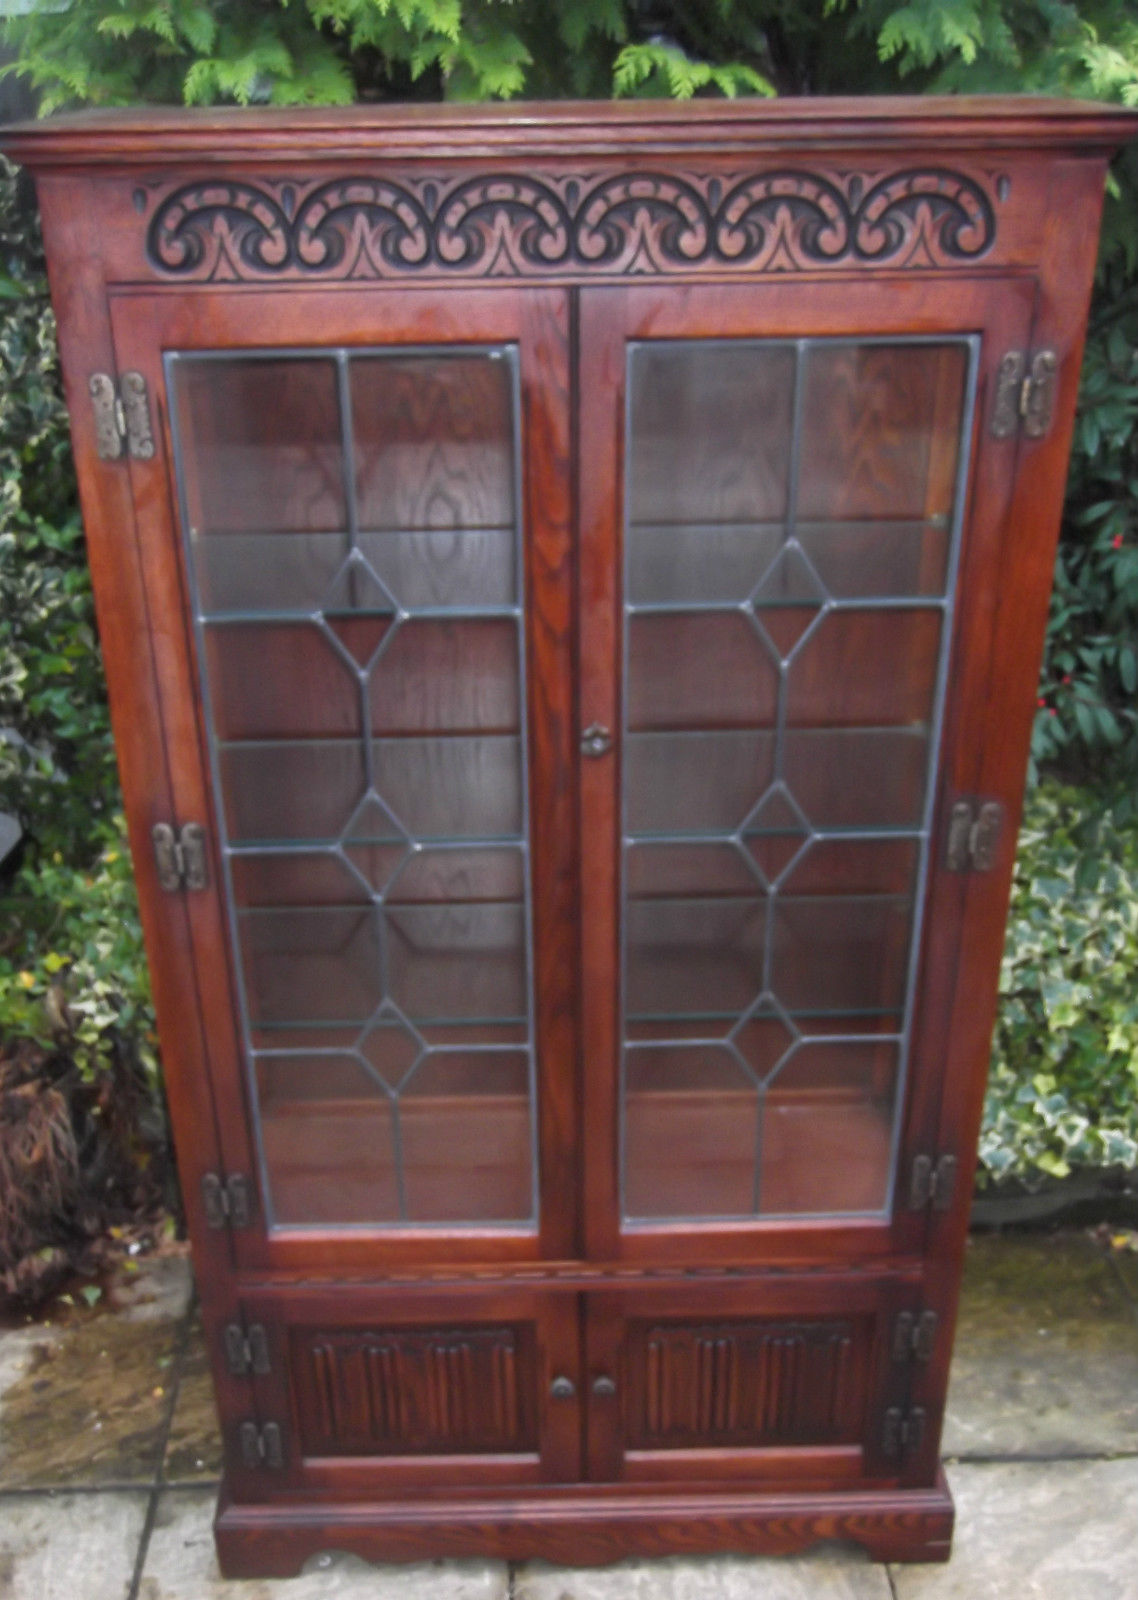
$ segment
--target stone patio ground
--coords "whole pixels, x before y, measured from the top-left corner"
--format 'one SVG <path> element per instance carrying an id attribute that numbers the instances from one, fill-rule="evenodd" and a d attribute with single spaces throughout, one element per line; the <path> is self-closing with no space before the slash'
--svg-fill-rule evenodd
<path id="1" fill-rule="evenodd" d="M 1138 1600 L 1138 1261 L 1088 1233 L 976 1236 L 970 1246 L 944 1446 L 958 1514 L 953 1560 L 946 1566 L 879 1566 L 850 1551 L 829 1548 L 803 1558 L 640 1561 L 587 1571 L 491 1562 L 372 1567 L 349 1557 L 320 1557 L 294 1581 L 226 1582 L 217 1573 L 210 1528 L 220 1462 L 212 1395 L 187 1261 L 176 1255 L 144 1264 L 113 1287 L 105 1303 L 0 1333 L 0 1597 L 7 1600 L 464 1600 L 914 1600 Z"/>

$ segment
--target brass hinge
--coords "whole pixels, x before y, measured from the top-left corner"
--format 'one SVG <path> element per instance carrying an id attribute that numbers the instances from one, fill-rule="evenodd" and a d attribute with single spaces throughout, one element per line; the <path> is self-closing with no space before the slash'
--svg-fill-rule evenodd
<path id="1" fill-rule="evenodd" d="M 882 1437 L 882 1451 L 889 1458 L 901 1458 L 919 1450 L 925 1435 L 926 1414 L 924 1407 L 913 1407 L 903 1410 L 899 1406 L 886 1409 Z"/>
<path id="2" fill-rule="evenodd" d="M 206 888 L 207 880 L 205 829 L 200 823 L 187 823 L 176 833 L 170 824 L 160 823 L 153 826 L 151 834 L 159 885 L 166 892 L 176 892 L 182 888 L 200 890 Z"/>
<path id="3" fill-rule="evenodd" d="M 133 459 L 150 460 L 156 452 L 151 423 L 148 392 L 145 378 L 137 370 L 123 373 L 117 388 L 112 377 L 105 373 L 95 373 L 88 379 L 94 417 L 97 453 L 101 460 L 120 460 L 126 451 Z"/>
<path id="4" fill-rule="evenodd" d="M 247 1330 L 240 1324 L 235 1322 L 226 1326 L 223 1333 L 226 1364 L 232 1376 L 267 1375 L 271 1370 L 268 1341 L 264 1327 L 258 1323 L 251 1324 Z"/>
<path id="5" fill-rule="evenodd" d="M 223 1181 L 217 1173 L 206 1173 L 201 1180 L 201 1190 L 207 1226 L 212 1229 L 249 1227 L 252 1215 L 252 1193 L 249 1181 L 244 1175 L 234 1174 Z"/>
<path id="6" fill-rule="evenodd" d="M 1043 437 L 1049 429 L 1053 418 L 1055 389 L 1058 370 L 1058 357 L 1053 349 L 1042 349 L 1030 356 L 1024 351 L 1008 351 L 1001 360 L 997 374 L 990 430 L 995 438 L 1008 438 L 1021 429 L 1025 436 L 1035 439 Z"/>
<path id="7" fill-rule="evenodd" d="M 279 1471 L 284 1465 L 282 1432 L 278 1424 L 270 1422 L 260 1427 L 253 1421 L 240 1424 L 239 1435 L 242 1461 L 245 1467 L 252 1469 L 264 1467 Z"/>
<path id="8" fill-rule="evenodd" d="M 997 801 L 981 801 L 965 798 L 953 803 L 949 819 L 945 863 L 948 870 L 955 872 L 987 872 L 993 868 L 1002 831 L 1005 813 L 1003 805 Z"/>
<path id="9" fill-rule="evenodd" d="M 937 1313 L 927 1310 L 919 1313 L 907 1311 L 899 1313 L 894 1324 L 892 1348 L 892 1357 L 895 1362 L 907 1362 L 911 1360 L 927 1363 L 932 1357 L 939 1320 Z"/>
<path id="10" fill-rule="evenodd" d="M 935 1162 L 927 1155 L 919 1155 L 914 1159 L 911 1172 L 909 1194 L 909 1209 L 914 1210 L 925 1209 L 931 1205 L 932 1209 L 939 1212 L 950 1210 L 957 1169 L 957 1158 L 950 1154 L 943 1154 Z"/>

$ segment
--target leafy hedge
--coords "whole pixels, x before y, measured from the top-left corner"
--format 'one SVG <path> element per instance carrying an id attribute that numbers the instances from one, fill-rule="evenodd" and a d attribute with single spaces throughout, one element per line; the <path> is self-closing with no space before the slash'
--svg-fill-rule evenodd
<path id="1" fill-rule="evenodd" d="M 0 181 L 0 809 L 15 815 L 26 833 L 16 865 L 9 870 L 0 904 L 0 1058 L 20 1042 L 65 1055 L 90 1082 L 126 1057 L 157 1087 L 157 1066 L 137 908 L 125 840 L 118 783 L 55 349 L 55 337 L 34 210 L 19 203 L 16 185 L 7 167 Z"/>
<path id="2" fill-rule="evenodd" d="M 17 817 L 25 836 L 0 877 L 0 1300 L 36 1304 L 76 1270 L 91 1275 L 125 1226 L 138 1238 L 153 1224 L 167 1188 L 166 1136 L 161 1084 L 133 879 L 128 855 L 56 356 L 34 206 L 20 203 L 13 176 L 0 162 L 0 704 L 0 810 Z"/>
<path id="3" fill-rule="evenodd" d="M 1138 223 L 1138 180 L 1127 187 L 1128 212 L 1122 229 L 1116 212 L 1111 213 L 1112 230 L 1105 239 L 1084 364 L 1062 542 L 1059 549 L 1032 748 L 1034 768 L 1061 772 L 1089 783 L 1138 782 Z"/>
<path id="4" fill-rule="evenodd" d="M 1000 981 L 1001 1004 L 995 1037 L 980 1154 L 982 1170 L 989 1178 L 1064 1176 L 1075 1166 L 1138 1166 L 1138 824 L 1131 805 L 1105 805 L 1088 791 L 1046 784 L 1030 796 L 1022 826 L 1007 940 Z"/>

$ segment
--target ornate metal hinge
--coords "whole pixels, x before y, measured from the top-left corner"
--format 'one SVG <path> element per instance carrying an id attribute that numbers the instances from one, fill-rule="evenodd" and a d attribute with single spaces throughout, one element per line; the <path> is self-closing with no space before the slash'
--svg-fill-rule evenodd
<path id="1" fill-rule="evenodd" d="M 205 829 L 200 823 L 186 823 L 176 835 L 173 827 L 165 822 L 154 825 L 151 833 L 159 884 L 165 892 L 172 893 L 181 889 L 200 890 L 206 888 L 207 880 Z"/>
<path id="2" fill-rule="evenodd" d="M 996 801 L 980 801 L 966 798 L 955 801 L 950 812 L 945 860 L 948 870 L 955 872 L 988 872 L 994 865 L 1005 814 L 1003 805 Z"/>
<path id="3" fill-rule="evenodd" d="M 1008 351 L 1001 360 L 997 375 L 991 422 L 991 432 L 997 438 L 1006 438 L 1021 430 L 1029 438 L 1040 438 L 1047 433 L 1053 418 L 1055 389 L 1058 370 L 1058 357 L 1053 349 L 1042 349 L 1030 356 L 1024 351 Z"/>
<path id="4" fill-rule="evenodd" d="M 216 1173 L 206 1173 L 201 1180 L 201 1190 L 207 1226 L 213 1229 L 246 1227 L 250 1224 L 252 1213 L 252 1189 L 245 1175 L 235 1174 L 224 1180 Z"/>
<path id="5" fill-rule="evenodd" d="M 251 1324 L 247 1330 L 239 1323 L 234 1322 L 225 1327 L 223 1336 L 226 1363 L 228 1370 L 233 1376 L 266 1375 L 271 1371 L 268 1341 L 264 1327 L 258 1323 Z"/>
<path id="6" fill-rule="evenodd" d="M 104 460 L 120 460 L 126 451 L 133 459 L 148 460 L 154 457 L 155 450 L 146 380 L 138 371 L 123 372 L 117 388 L 111 376 L 105 373 L 94 373 L 88 381 L 94 415 L 97 455 Z"/>
<path id="7" fill-rule="evenodd" d="M 919 1313 L 908 1311 L 899 1313 L 894 1324 L 892 1347 L 892 1357 L 895 1362 L 906 1363 L 910 1361 L 928 1362 L 932 1357 L 939 1320 L 937 1313 L 927 1310 Z"/>
<path id="8" fill-rule="evenodd" d="M 240 1424 L 239 1435 L 242 1461 L 245 1467 L 252 1469 L 263 1467 L 278 1470 L 283 1467 L 284 1459 L 282 1434 L 280 1426 L 272 1421 L 260 1427 L 254 1422 L 250 1421 Z"/>
<path id="9" fill-rule="evenodd" d="M 926 1420 L 924 1407 L 910 1407 L 904 1410 L 899 1407 L 890 1407 L 885 1412 L 882 1439 L 882 1451 L 889 1458 L 902 1458 L 918 1451 L 924 1439 Z"/>
<path id="10" fill-rule="evenodd" d="M 911 1172 L 908 1202 L 910 1210 L 920 1210 L 931 1206 L 934 1211 L 943 1212 L 950 1210 L 957 1171 L 957 1158 L 951 1154 L 943 1154 L 934 1162 L 929 1155 L 919 1155 L 914 1159 Z"/>

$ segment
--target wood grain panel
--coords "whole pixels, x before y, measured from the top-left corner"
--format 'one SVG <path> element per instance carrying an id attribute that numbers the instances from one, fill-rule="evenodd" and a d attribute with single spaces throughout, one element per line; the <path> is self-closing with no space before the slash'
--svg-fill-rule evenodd
<path id="1" fill-rule="evenodd" d="M 173 387 L 177 402 L 191 528 L 195 536 L 265 532 L 306 533 L 344 529 L 347 519 L 335 363 L 314 351 L 312 357 L 189 357 L 173 362 Z"/>
<path id="2" fill-rule="evenodd" d="M 855 344 L 810 350 L 804 376 L 804 422 L 798 510 L 805 520 L 851 519 L 871 517 L 898 519 L 943 516 L 950 511 L 955 481 L 955 460 L 967 363 L 963 349 L 957 347 Z"/>
<path id="3" fill-rule="evenodd" d="M 306 1455 L 416 1455 L 533 1450 L 535 1446 L 533 1346 L 523 1327 L 458 1327 L 344 1332 L 333 1330 L 293 1332 L 290 1357 L 303 1446 Z"/>
<path id="4" fill-rule="evenodd" d="M 626 1358 L 632 1391 L 628 1417 L 628 1437 L 631 1448 L 676 1448 L 733 1444 L 757 1446 L 785 1443 L 852 1442 L 857 1436 L 865 1396 L 855 1382 L 854 1344 L 865 1331 L 846 1320 L 811 1323 L 728 1322 L 649 1325 L 632 1333 Z"/>
<path id="5" fill-rule="evenodd" d="M 508 527 L 514 520 L 512 398 L 507 364 L 481 353 L 469 356 L 431 353 L 418 356 L 355 357 L 350 368 L 356 486 L 360 524 L 371 529 L 467 529 Z"/>
<path id="6" fill-rule="evenodd" d="M 630 455 L 627 517 L 630 524 L 759 523 L 781 517 L 787 507 L 795 363 L 793 345 L 692 346 L 679 343 L 668 346 L 643 346 L 633 351 L 630 369 Z"/>

